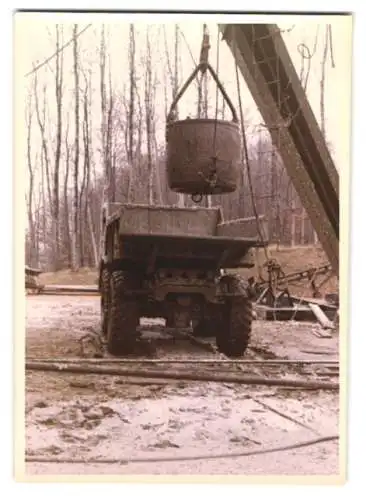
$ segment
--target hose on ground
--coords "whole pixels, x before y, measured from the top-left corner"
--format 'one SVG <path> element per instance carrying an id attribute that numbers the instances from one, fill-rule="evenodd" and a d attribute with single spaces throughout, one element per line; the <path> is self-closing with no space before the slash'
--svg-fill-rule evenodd
<path id="1" fill-rule="evenodd" d="M 150 457 L 112 458 L 108 459 L 96 458 L 88 458 L 82 459 L 74 458 L 31 456 L 26 456 L 25 462 L 50 463 L 91 464 L 113 464 L 126 465 L 130 463 L 147 463 L 170 462 L 178 462 L 216 459 L 237 458 L 292 450 L 327 442 L 339 440 L 339 435 L 330 435 L 299 442 L 287 445 L 274 447 L 264 447 L 242 452 L 223 453 L 217 454 L 211 454 L 175 456 L 162 456 Z"/>

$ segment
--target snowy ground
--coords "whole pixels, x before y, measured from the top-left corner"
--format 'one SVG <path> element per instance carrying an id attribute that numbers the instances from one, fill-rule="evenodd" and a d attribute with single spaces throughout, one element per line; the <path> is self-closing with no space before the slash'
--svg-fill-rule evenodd
<path id="1" fill-rule="evenodd" d="M 338 394 L 321 391 L 290 391 L 282 389 L 195 382 L 164 385 L 138 385 L 122 384 L 119 377 L 113 376 L 62 374 L 48 372 L 26 372 L 26 451 L 29 456 L 65 457 L 86 459 L 114 458 L 121 460 L 132 458 L 151 458 L 238 452 L 266 446 L 271 447 L 338 433 Z M 174 462 L 113 464 L 77 464 L 27 463 L 26 470 L 28 474 L 204 474 L 332 475 L 338 474 L 338 442 L 330 442 L 301 449 L 265 455 L 238 458 Z M 27 326 L 26 341 L 27 358 L 79 356 L 83 354 L 79 339 L 92 329 L 99 329 L 99 297 L 29 296 L 27 300 Z M 289 322 L 280 323 L 255 321 L 252 346 L 247 356 L 286 357 L 293 359 L 338 359 L 338 337 L 335 333 L 331 338 L 318 338 L 315 334 L 318 327 L 314 324 Z M 169 343 L 158 346 L 156 356 L 185 357 L 209 357 L 210 355 L 187 343 Z M 293 422 L 273 411 L 278 410 L 298 422 Z M 286 375 L 286 368 L 282 368 L 282 375 Z"/>

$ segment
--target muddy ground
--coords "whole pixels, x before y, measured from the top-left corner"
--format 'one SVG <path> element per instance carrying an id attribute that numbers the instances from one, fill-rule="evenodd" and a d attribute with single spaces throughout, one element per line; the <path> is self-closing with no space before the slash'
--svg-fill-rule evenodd
<path id="1" fill-rule="evenodd" d="M 318 444 L 311 447 L 266 455 L 224 459 L 155 463 L 93 464 L 92 460 L 98 458 L 149 458 L 238 452 L 266 446 L 276 446 L 338 433 L 338 393 L 321 391 L 291 391 L 281 388 L 194 382 L 182 382 L 170 384 L 136 385 L 123 383 L 120 377 L 113 376 L 65 374 L 33 371 L 26 374 L 26 454 L 32 456 L 63 457 L 89 459 L 90 464 L 42 463 L 27 463 L 26 470 L 28 474 L 188 474 L 338 475 L 338 442 Z M 81 340 L 86 334 L 99 330 L 99 297 L 44 296 L 27 296 L 26 356 L 30 358 L 93 356 L 94 345 Z M 281 322 L 267 322 L 259 320 L 254 323 L 252 345 L 246 357 L 256 359 L 276 357 L 295 359 L 338 359 L 338 335 L 335 331 L 330 338 L 318 338 L 319 327 L 311 323 Z M 154 357 L 216 357 L 185 341 L 156 341 Z M 281 376 L 295 377 L 290 368 L 281 368 Z M 230 368 L 217 365 L 214 373 Z M 258 374 L 261 369 L 252 367 L 252 372 Z M 323 379 L 325 374 L 317 373 L 317 377 Z M 296 420 L 291 422 L 285 416 Z"/>

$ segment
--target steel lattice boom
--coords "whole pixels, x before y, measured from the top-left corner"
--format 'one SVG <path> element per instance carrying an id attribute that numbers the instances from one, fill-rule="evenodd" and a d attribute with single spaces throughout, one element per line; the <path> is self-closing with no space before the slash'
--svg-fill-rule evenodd
<path id="1" fill-rule="evenodd" d="M 219 27 L 249 88 L 274 142 L 277 146 L 289 175 L 334 270 L 338 274 L 339 260 L 339 177 L 323 136 L 290 57 L 278 26 L 271 24 L 255 24 L 233 25 L 226 24 Z"/>

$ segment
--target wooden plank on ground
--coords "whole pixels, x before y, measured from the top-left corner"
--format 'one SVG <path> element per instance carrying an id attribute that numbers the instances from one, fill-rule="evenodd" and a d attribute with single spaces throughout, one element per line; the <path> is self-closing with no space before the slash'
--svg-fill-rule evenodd
<path id="1" fill-rule="evenodd" d="M 333 328 L 333 322 L 328 319 L 328 318 L 318 305 L 310 302 L 308 304 L 309 307 L 312 311 L 314 315 L 323 328 Z"/>
<path id="2" fill-rule="evenodd" d="M 82 293 L 80 294 L 89 293 L 99 293 L 98 287 L 95 285 L 47 285 L 42 288 L 42 293 L 48 294 L 67 293 Z"/>
<path id="3" fill-rule="evenodd" d="M 333 338 L 333 336 L 326 331 L 328 330 L 324 330 L 320 331 L 313 330 L 313 333 L 316 337 L 321 338 Z"/>

